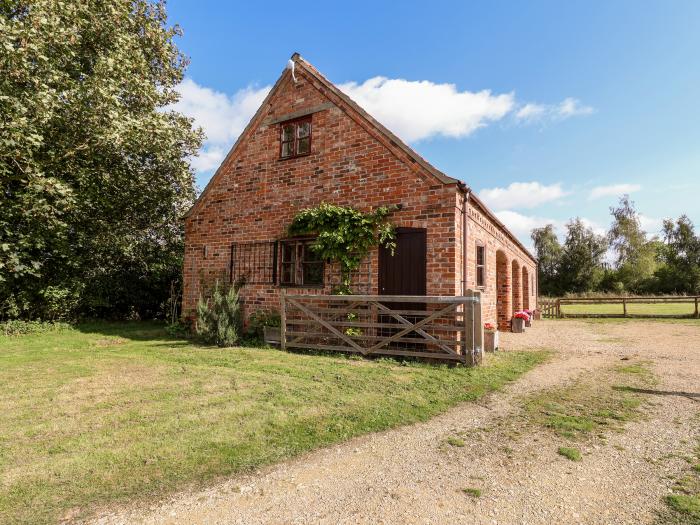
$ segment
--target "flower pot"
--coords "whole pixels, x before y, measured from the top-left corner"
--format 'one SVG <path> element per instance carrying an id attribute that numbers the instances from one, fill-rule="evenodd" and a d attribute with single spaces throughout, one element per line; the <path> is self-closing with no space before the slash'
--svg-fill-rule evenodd
<path id="1" fill-rule="evenodd" d="M 540 320 L 541 318 L 541 312 L 539 309 L 535 309 L 533 313 L 534 315 L 534 319 L 536 320 Z"/>
<path id="2" fill-rule="evenodd" d="M 512 318 L 511 323 L 511 331 L 514 333 L 523 333 L 525 330 L 525 320 L 521 318 Z"/>
<path id="3" fill-rule="evenodd" d="M 497 329 L 492 331 L 484 331 L 484 350 L 488 352 L 495 352 L 499 347 L 499 333 Z"/>
<path id="4" fill-rule="evenodd" d="M 525 327 L 531 327 L 532 325 L 532 323 L 531 318 L 525 321 Z"/>
<path id="5" fill-rule="evenodd" d="M 264 339 L 265 343 L 275 345 L 281 345 L 281 332 L 280 327 L 270 326 L 263 326 L 264 334 Z"/>

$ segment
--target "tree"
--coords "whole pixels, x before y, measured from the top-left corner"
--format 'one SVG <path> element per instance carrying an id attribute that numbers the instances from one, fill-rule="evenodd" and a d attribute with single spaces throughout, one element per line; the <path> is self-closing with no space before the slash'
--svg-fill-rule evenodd
<path id="1" fill-rule="evenodd" d="M 567 223 L 567 236 L 563 247 L 561 261 L 559 268 L 559 281 L 562 291 L 580 293 L 595 290 L 602 276 L 602 261 L 608 247 L 605 237 L 594 233 L 592 229 L 584 224 L 580 218 L 576 218 Z"/>
<path id="2" fill-rule="evenodd" d="M 532 230 L 531 235 L 534 245 L 535 252 L 538 259 L 538 280 L 540 293 L 544 295 L 557 295 L 561 293 L 560 285 L 558 281 L 558 273 L 562 255 L 562 248 L 557 238 L 552 223 L 540 228 L 536 228 Z"/>
<path id="3" fill-rule="evenodd" d="M 164 2 L 125 0 L 56 2 L 52 0 L 5 0 L 0 6 L 0 316 L 51 317 L 73 312 L 150 315 L 167 293 L 167 281 L 180 272 L 182 246 L 181 217 L 194 198 L 193 177 L 188 160 L 201 145 L 201 132 L 193 130 L 191 120 L 167 109 L 178 98 L 174 87 L 182 80 L 187 61 L 172 41 L 180 29 L 168 26 Z"/>
<path id="4" fill-rule="evenodd" d="M 664 264 L 655 274 L 660 291 L 667 293 L 677 293 L 700 294 L 700 237 L 695 234 L 694 226 L 692 222 L 687 216 L 683 215 L 675 221 L 671 220 L 665 220 L 663 225 L 664 243 L 661 253 L 661 259 Z"/>
<path id="5" fill-rule="evenodd" d="M 607 236 L 611 247 L 615 250 L 617 257 L 615 265 L 615 274 L 612 278 L 621 285 L 614 287 L 639 292 L 644 283 L 651 278 L 657 268 L 657 244 L 656 239 L 648 240 L 646 232 L 642 230 L 638 214 L 628 194 L 620 198 L 618 207 L 611 207 L 610 210 L 613 220 Z"/>

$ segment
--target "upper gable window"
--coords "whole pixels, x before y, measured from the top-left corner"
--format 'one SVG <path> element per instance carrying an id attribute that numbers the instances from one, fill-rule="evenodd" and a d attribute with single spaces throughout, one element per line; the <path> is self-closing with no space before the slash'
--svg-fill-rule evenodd
<path id="1" fill-rule="evenodd" d="M 311 150 L 311 116 L 296 120 L 284 122 L 280 124 L 281 141 L 280 144 L 280 157 L 282 159 L 308 155 Z"/>

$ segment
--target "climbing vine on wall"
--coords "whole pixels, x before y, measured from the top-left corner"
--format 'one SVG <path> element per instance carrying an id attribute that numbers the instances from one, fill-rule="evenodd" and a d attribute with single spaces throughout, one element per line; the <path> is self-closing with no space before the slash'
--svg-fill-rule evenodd
<path id="1" fill-rule="evenodd" d="M 341 287 L 335 292 L 341 294 L 350 294 L 351 273 L 358 268 L 361 262 L 375 246 L 383 246 L 393 251 L 395 247 L 395 229 L 388 219 L 389 215 L 396 210 L 397 206 L 382 206 L 369 213 L 364 213 L 353 208 L 324 203 L 314 207 L 301 210 L 293 219 L 288 228 L 288 233 L 293 236 L 304 235 L 316 235 L 315 239 L 311 247 L 323 259 L 339 263 L 341 274 Z"/>

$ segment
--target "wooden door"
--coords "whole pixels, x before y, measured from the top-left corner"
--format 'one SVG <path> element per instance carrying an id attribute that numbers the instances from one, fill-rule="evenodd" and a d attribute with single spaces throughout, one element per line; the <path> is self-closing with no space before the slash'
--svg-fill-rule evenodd
<path id="1" fill-rule="evenodd" d="M 379 277 L 378 282 L 380 295 L 426 295 L 426 269 L 427 253 L 426 230 L 413 228 L 398 228 L 396 232 L 396 248 L 393 255 L 390 250 L 380 247 L 379 256 Z M 401 302 L 384 303 L 385 306 L 398 311 L 421 311 L 425 309 L 425 303 Z M 415 339 L 409 343 L 405 341 L 392 343 L 391 347 L 407 349 L 424 349 L 424 345 L 414 340 L 421 337 L 414 332 L 409 332 L 402 339 Z M 394 328 L 385 327 L 378 329 L 378 336 L 389 337 L 395 334 L 401 327 Z M 398 320 L 391 315 L 379 314 L 378 321 L 383 324 L 398 324 Z M 412 322 L 418 322 L 423 316 L 410 315 L 402 312 L 402 317 Z"/>
<path id="2" fill-rule="evenodd" d="M 381 247 L 379 251 L 379 275 L 378 282 L 380 295 L 426 295 L 427 238 L 425 229 L 413 228 L 396 228 L 396 247 L 393 256 L 390 250 Z"/>

